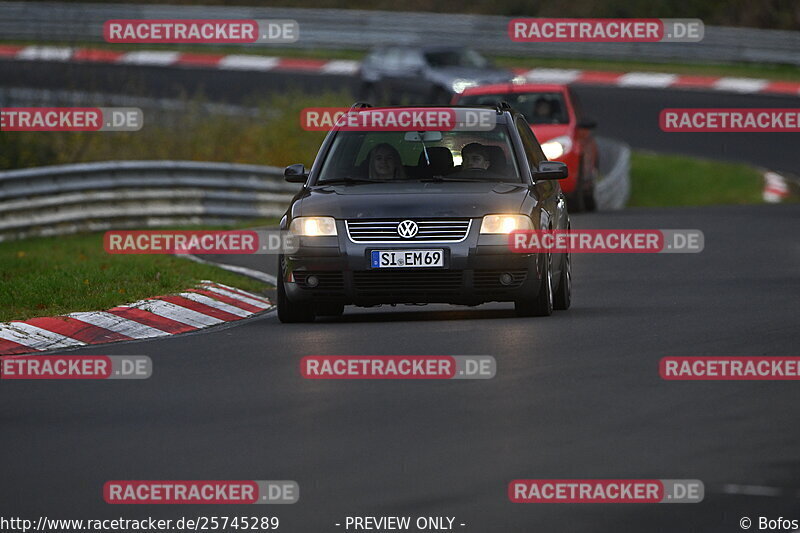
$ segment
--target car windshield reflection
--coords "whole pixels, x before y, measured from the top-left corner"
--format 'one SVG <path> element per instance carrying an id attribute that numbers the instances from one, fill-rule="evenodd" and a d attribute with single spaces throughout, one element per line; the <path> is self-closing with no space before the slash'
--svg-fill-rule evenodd
<path id="1" fill-rule="evenodd" d="M 360 132 L 342 131 L 337 133 L 321 170 L 317 185 L 415 181 L 496 181 L 520 183 L 521 179 L 514 154 L 513 147 L 505 125 L 499 124 L 491 131 L 444 131 L 434 135 L 420 136 L 401 131 Z M 425 138 L 439 139 L 426 142 Z"/>

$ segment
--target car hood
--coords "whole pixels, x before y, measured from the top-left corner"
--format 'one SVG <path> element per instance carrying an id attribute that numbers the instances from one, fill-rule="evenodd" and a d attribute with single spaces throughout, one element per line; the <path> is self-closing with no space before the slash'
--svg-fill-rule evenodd
<path id="1" fill-rule="evenodd" d="M 402 182 L 394 183 L 317 186 L 307 190 L 292 216 L 331 216 L 340 219 L 455 217 L 472 218 L 494 213 L 518 213 L 524 199 L 529 193 L 528 188 L 521 184 L 515 185 L 493 182 Z"/>
<path id="2" fill-rule="evenodd" d="M 531 125 L 532 129 L 537 139 L 541 144 L 560 136 L 570 134 L 570 129 L 569 124 L 539 124 L 537 125 Z"/>

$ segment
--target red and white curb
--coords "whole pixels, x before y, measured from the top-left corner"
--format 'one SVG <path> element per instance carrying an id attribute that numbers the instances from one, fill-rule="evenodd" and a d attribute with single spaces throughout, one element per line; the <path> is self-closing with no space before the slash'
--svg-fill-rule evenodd
<path id="1" fill-rule="evenodd" d="M 353 60 L 330 60 L 306 58 L 289 58 L 255 55 L 185 53 L 173 51 L 120 51 L 101 49 L 43 46 L 0 45 L 0 58 L 34 61 L 82 62 L 145 66 L 214 68 L 224 70 L 253 71 L 289 71 L 319 74 L 354 75 L 359 72 L 360 62 Z M 549 68 L 523 69 L 513 69 L 518 76 L 532 83 L 570 83 L 638 88 L 703 89 L 748 94 L 755 93 L 800 96 L 800 82 L 748 78 L 701 76 L 646 72 L 615 72 Z"/>
<path id="2" fill-rule="evenodd" d="M 634 88 L 683 89 L 701 89 L 740 93 L 767 93 L 800 96 L 800 82 L 773 81 L 764 79 L 683 75 L 678 74 L 647 72 L 631 72 L 627 73 L 547 68 L 530 69 L 515 69 L 516 73 L 527 81 L 533 83 L 543 83 L 605 85 Z"/>
<path id="3" fill-rule="evenodd" d="M 173 51 L 118 51 L 102 49 L 43 46 L 18 46 L 0 45 L 0 58 L 8 58 L 31 61 L 76 62 L 104 63 L 110 64 L 169 67 L 173 66 L 190 67 L 215 68 L 226 70 L 255 71 L 299 71 L 316 73 L 352 75 L 358 72 L 361 62 L 350 60 L 327 60 L 307 58 L 288 58 L 254 55 L 184 53 Z"/>
<path id="4" fill-rule="evenodd" d="M 764 183 L 763 196 L 763 200 L 768 203 L 780 203 L 790 196 L 789 184 L 785 178 L 779 174 L 769 171 L 763 174 Z"/>
<path id="5" fill-rule="evenodd" d="M 128 340 L 146 339 L 189 332 L 223 323 L 242 319 L 272 309 L 274 305 L 266 298 L 229 286 L 205 280 L 197 287 L 181 293 L 153 298 L 112 308 L 105 311 L 79 312 L 61 316 L 35 318 L 24 321 L 0 323 L 0 355 L 11 355 L 37 352 Z"/>

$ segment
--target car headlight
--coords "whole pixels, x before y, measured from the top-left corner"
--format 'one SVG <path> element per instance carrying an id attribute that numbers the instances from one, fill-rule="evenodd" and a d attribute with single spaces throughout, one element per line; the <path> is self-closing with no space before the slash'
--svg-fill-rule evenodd
<path id="1" fill-rule="evenodd" d="M 335 220 L 333 217 L 314 217 L 299 217 L 292 220 L 290 227 L 290 231 L 293 235 L 300 236 L 337 236 Z"/>
<path id="2" fill-rule="evenodd" d="M 533 224 L 531 219 L 527 215 L 511 214 L 497 214 L 484 216 L 481 227 L 480 233 L 485 234 L 508 234 L 517 230 L 529 230 L 533 229 Z"/>
<path id="3" fill-rule="evenodd" d="M 462 79 L 457 79 L 452 82 L 451 87 L 454 93 L 462 93 L 465 89 L 477 86 L 478 83 L 472 80 Z"/>
<path id="4" fill-rule="evenodd" d="M 554 160 L 569 152 L 572 148 L 572 142 L 569 136 L 560 136 L 546 142 L 541 145 L 543 151 L 548 160 Z"/>

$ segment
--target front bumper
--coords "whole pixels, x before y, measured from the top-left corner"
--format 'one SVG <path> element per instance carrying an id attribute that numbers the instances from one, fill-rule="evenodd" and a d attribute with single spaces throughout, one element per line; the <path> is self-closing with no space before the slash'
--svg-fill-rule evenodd
<path id="1" fill-rule="evenodd" d="M 339 231 L 338 237 L 301 237 L 298 252 L 281 257 L 280 270 L 288 299 L 297 302 L 341 303 L 364 306 L 383 304 L 444 303 L 467 305 L 475 305 L 492 301 L 513 301 L 536 296 L 540 283 L 542 261 L 537 254 L 511 253 L 505 235 L 479 235 L 480 221 L 473 223 L 466 240 L 456 243 L 409 242 L 386 244 L 353 243 L 344 231 Z M 370 251 L 375 250 L 444 249 L 445 266 L 438 268 L 370 268 Z M 502 274 L 511 274 L 505 277 L 506 284 L 501 283 Z M 311 275 L 317 279 L 309 283 Z"/>

